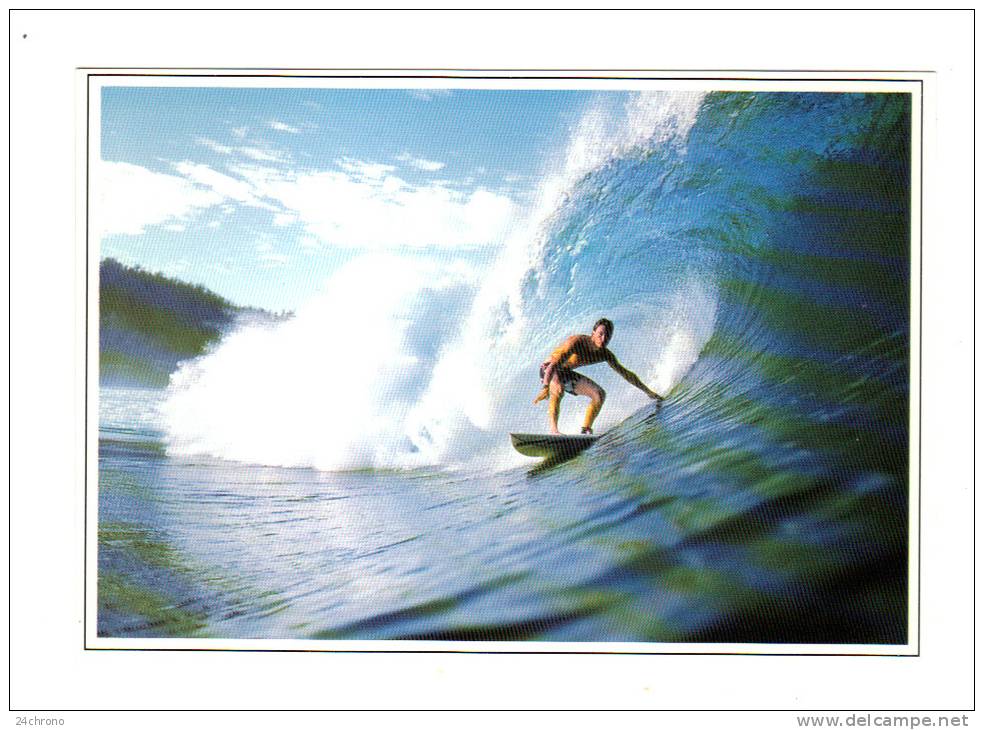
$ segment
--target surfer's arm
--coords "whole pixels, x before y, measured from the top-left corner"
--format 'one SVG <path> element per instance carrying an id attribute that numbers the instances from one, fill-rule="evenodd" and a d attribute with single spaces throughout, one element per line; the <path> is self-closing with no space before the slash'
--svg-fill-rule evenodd
<path id="1" fill-rule="evenodd" d="M 636 374 L 622 366 L 612 354 L 608 361 L 609 366 L 618 374 L 630 384 L 646 393 L 649 397 L 654 399 L 663 400 L 663 397 L 651 389 L 640 380 Z"/>
<path id="2" fill-rule="evenodd" d="M 553 352 L 545 364 L 544 371 L 543 384 L 548 386 L 553 376 L 554 372 L 559 365 L 567 360 L 577 340 L 577 336 L 572 336 L 566 340 L 562 345 Z"/>

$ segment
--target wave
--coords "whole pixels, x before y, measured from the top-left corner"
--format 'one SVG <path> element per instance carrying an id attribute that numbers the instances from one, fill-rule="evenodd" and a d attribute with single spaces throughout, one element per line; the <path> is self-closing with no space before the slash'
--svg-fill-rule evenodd
<path id="1" fill-rule="evenodd" d="M 855 477 L 873 468 L 851 444 L 906 449 L 908 374 L 908 109 L 903 96 L 843 94 L 640 94 L 617 108 L 602 94 L 583 116 L 523 219 L 516 221 L 496 260 L 475 266 L 395 256 L 359 258 L 340 269 L 319 296 L 285 322 L 239 329 L 206 356 L 185 363 L 172 378 L 163 410 L 170 454 L 204 454 L 257 464 L 335 469 L 432 465 L 499 470 L 523 461 L 508 449 L 505 432 L 546 428 L 546 413 L 531 406 L 538 364 L 564 337 L 606 315 L 617 323 L 611 347 L 624 364 L 670 398 L 660 429 L 673 429 L 674 443 L 711 445 L 740 433 L 744 450 L 764 454 L 808 453 L 799 469 L 817 471 L 832 452 Z M 603 383 L 610 395 L 598 422 L 599 430 L 638 429 L 653 407 L 642 395 L 601 368 L 585 372 Z M 582 411 L 575 399 L 566 399 L 560 427 L 572 431 Z M 906 467 L 882 460 L 876 470 L 898 477 Z M 643 428 L 636 448 L 645 451 Z"/>
<path id="2" fill-rule="evenodd" d="M 680 152 L 703 97 L 697 94 L 638 94 L 622 108 L 612 107 L 603 96 L 586 111 L 552 172 L 545 174 L 529 213 L 515 224 L 498 257 L 484 268 L 399 257 L 363 257 L 341 268 L 326 285 L 324 294 L 302 307 L 290 321 L 239 329 L 206 356 L 183 364 L 172 377 L 162 409 L 170 454 L 206 454 L 228 459 L 277 466 L 311 466 L 322 469 L 459 464 L 476 458 L 487 461 L 494 452 L 497 467 L 515 461 L 515 455 L 502 448 L 504 429 L 534 428 L 529 375 L 551 339 L 561 339 L 571 327 L 584 327 L 573 310 L 543 322 L 543 291 L 530 298 L 528 282 L 544 278 L 544 268 L 556 244 L 552 231 L 585 176 L 619 159 L 663 147 Z M 651 353 L 643 371 L 663 379 L 678 376 L 680 369 Z M 679 317 L 670 356 L 679 358 L 682 344 L 694 358 L 694 338 Z"/>

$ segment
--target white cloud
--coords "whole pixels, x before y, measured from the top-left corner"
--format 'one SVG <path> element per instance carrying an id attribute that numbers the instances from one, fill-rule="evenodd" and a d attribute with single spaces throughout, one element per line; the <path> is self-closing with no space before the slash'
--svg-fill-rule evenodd
<path id="1" fill-rule="evenodd" d="M 227 167 L 229 172 L 241 178 L 250 184 L 256 192 L 261 190 L 269 183 L 283 178 L 285 174 L 273 168 L 249 163 L 243 164 L 234 164 Z"/>
<path id="2" fill-rule="evenodd" d="M 251 186 L 247 183 L 216 171 L 206 165 L 184 161 L 173 165 L 178 172 L 193 182 L 211 189 L 226 199 L 235 200 L 244 203 L 255 205 L 259 203 L 253 194 Z"/>
<path id="3" fill-rule="evenodd" d="M 239 139 L 244 139 L 248 132 L 248 127 L 244 126 L 243 127 L 233 128 L 231 131 L 233 135 Z"/>
<path id="4" fill-rule="evenodd" d="M 270 122 L 270 126 L 273 130 L 278 131 L 284 132 L 292 134 L 297 134 L 301 131 L 299 129 L 288 125 L 285 123 L 275 120 Z"/>
<path id="5" fill-rule="evenodd" d="M 236 149 L 236 152 L 251 159 L 263 162 L 275 162 L 279 163 L 288 161 L 287 156 L 280 152 L 269 150 L 265 150 L 253 147 L 241 147 Z"/>
<path id="6" fill-rule="evenodd" d="M 273 219 L 273 224 L 279 227 L 288 226 L 297 222 L 297 216 L 292 213 L 277 213 Z"/>
<path id="7" fill-rule="evenodd" d="M 259 195 L 279 202 L 298 217 L 308 231 L 328 245 L 375 250 L 406 247 L 466 248 L 497 243 L 505 237 L 515 217 L 515 206 L 509 198 L 481 189 L 466 194 L 442 185 L 413 186 L 390 174 L 391 166 L 346 159 L 339 165 L 344 172 L 327 171 L 288 176 L 271 175 L 252 170 L 252 181 Z"/>
<path id="8" fill-rule="evenodd" d="M 232 147 L 207 138 L 198 138 L 197 143 L 219 154 L 226 155 L 236 155 L 262 162 L 270 162 L 283 163 L 289 161 L 289 155 L 279 151 L 248 146 Z M 233 130 L 234 133 L 241 131 L 245 132 L 245 127 L 240 130 Z"/>
<path id="9" fill-rule="evenodd" d="M 203 188 L 183 177 L 153 172 L 145 168 L 127 163 L 100 161 L 93 166 L 91 210 L 93 229 L 99 237 L 115 234 L 137 235 L 143 233 L 147 227 L 167 223 L 176 224 L 203 210 L 223 202 L 223 196 L 218 191 Z"/>
<path id="10" fill-rule="evenodd" d="M 292 217 L 291 214 L 283 214 L 280 208 L 268 202 L 263 201 L 254 195 L 254 187 L 250 182 L 218 172 L 207 165 L 185 161 L 172 165 L 176 170 L 191 181 L 211 190 L 221 196 L 224 204 L 222 210 L 227 214 L 234 212 L 236 207 L 228 202 L 233 201 L 246 205 L 275 212 L 277 217 L 274 221 L 276 225 L 287 225 L 284 221 Z"/>
<path id="11" fill-rule="evenodd" d="M 273 226 L 302 225 L 304 230 L 301 248 L 310 252 L 326 246 L 377 251 L 402 248 L 467 248 L 497 244 L 507 237 L 518 211 L 508 196 L 481 189 L 464 192 L 442 182 L 414 185 L 393 174 L 394 166 L 355 159 L 340 160 L 336 169 L 302 173 L 288 173 L 273 167 L 253 163 L 230 167 L 222 173 L 204 164 L 185 161 L 172 165 L 179 175 L 159 174 L 128 163 L 99 163 L 94 179 L 93 222 L 100 234 L 115 233 L 141 234 L 147 226 L 159 224 L 182 225 L 211 206 L 227 215 L 244 205 L 272 211 Z M 269 248 L 258 252 L 264 263 L 286 264 L 288 257 Z"/>
<path id="12" fill-rule="evenodd" d="M 407 153 L 403 153 L 395 159 L 409 164 L 416 168 L 424 171 L 433 172 L 439 171 L 445 167 L 445 163 L 415 157 Z"/>
<path id="13" fill-rule="evenodd" d="M 430 101 L 435 98 L 448 97 L 452 93 L 450 89 L 436 88 L 431 89 L 423 88 L 418 89 L 413 89 L 408 92 L 415 99 L 423 101 Z"/>

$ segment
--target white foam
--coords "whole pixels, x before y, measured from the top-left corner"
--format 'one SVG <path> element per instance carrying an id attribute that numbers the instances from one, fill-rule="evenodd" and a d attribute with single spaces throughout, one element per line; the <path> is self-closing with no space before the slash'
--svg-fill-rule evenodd
<path id="1" fill-rule="evenodd" d="M 653 331 L 658 332 L 661 342 L 654 360 L 648 364 L 644 377 L 654 390 L 664 396 L 671 392 L 698 358 L 704 346 L 713 334 L 716 319 L 718 299 L 715 290 L 695 277 L 683 288 L 674 294 L 674 303 L 666 309 L 673 313 L 672 317 L 651 325 Z"/>
<path id="2" fill-rule="evenodd" d="M 430 375 L 440 349 L 439 330 L 421 328 L 421 318 L 433 323 L 436 311 L 460 309 L 474 289 L 474 273 L 396 257 L 373 256 L 360 258 L 339 270 L 327 284 L 326 292 L 299 310 L 293 319 L 270 326 L 249 326 L 230 334 L 212 353 L 185 364 L 174 374 L 161 410 L 167 426 L 169 452 L 176 454 L 206 454 L 239 461 L 282 466 L 311 466 L 328 469 L 415 463 L 430 459 L 407 448 L 404 431 L 406 415 Z"/>

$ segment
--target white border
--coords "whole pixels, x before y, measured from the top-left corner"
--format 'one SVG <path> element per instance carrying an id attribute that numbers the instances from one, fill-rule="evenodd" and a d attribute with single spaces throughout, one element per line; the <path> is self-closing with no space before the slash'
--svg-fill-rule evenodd
<path id="1" fill-rule="evenodd" d="M 86 646 L 92 649 L 176 649 L 331 652 L 427 652 L 621 654 L 861 655 L 874 656 L 914 656 L 918 651 L 919 438 L 919 347 L 921 219 L 922 88 L 930 78 L 927 74 L 881 74 L 881 80 L 872 80 L 872 74 L 836 74 L 839 80 L 830 80 L 831 73 L 771 73 L 760 78 L 734 79 L 728 72 L 706 72 L 698 81 L 693 74 L 594 71 L 583 75 L 602 78 L 581 79 L 579 73 L 510 72 L 508 79 L 492 71 L 281 71 L 278 75 L 220 70 L 153 70 L 83 69 L 78 72 L 81 101 L 88 100 L 88 161 L 81 144 L 80 171 L 98 162 L 100 146 L 100 89 L 106 86 L 317 88 L 417 88 L 626 90 L 911 93 L 912 99 L 911 331 L 910 386 L 910 464 L 909 641 L 903 645 L 819 644 L 638 643 L 618 642 L 491 642 L 284 640 L 172 639 L 113 638 L 97 637 L 98 419 L 98 242 L 89 237 L 88 279 L 89 331 L 87 457 Z M 80 216 L 80 247 L 84 261 L 86 230 Z M 84 200 L 86 176 L 79 175 Z M 314 73 L 343 78 L 311 78 Z M 412 78 L 433 73 L 435 79 Z M 543 75 L 556 76 L 556 80 L 536 78 Z M 644 79 L 621 79 L 621 75 Z"/>
<path id="2" fill-rule="evenodd" d="M 85 452 L 83 473 L 86 517 L 85 551 L 86 647 L 92 647 L 96 636 L 99 501 L 98 427 L 99 421 L 99 323 L 100 319 L 99 298 L 99 243 L 97 235 L 89 230 L 89 189 L 90 171 L 99 161 L 101 145 L 99 120 L 101 116 L 101 94 L 91 92 L 86 83 L 79 91 L 80 116 L 84 121 L 79 131 L 80 139 L 76 142 L 80 161 L 77 178 L 82 189 L 80 196 L 82 203 L 76 220 L 82 237 L 79 249 L 79 299 L 86 305 L 77 310 L 85 340 L 86 365 L 78 380 L 84 384 L 83 418 Z"/>

